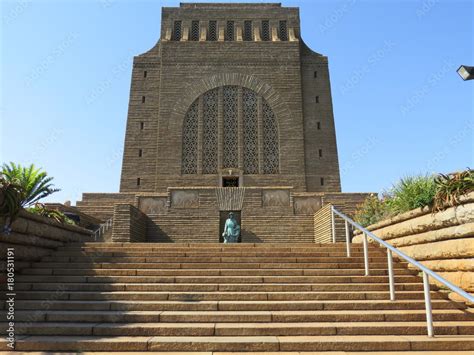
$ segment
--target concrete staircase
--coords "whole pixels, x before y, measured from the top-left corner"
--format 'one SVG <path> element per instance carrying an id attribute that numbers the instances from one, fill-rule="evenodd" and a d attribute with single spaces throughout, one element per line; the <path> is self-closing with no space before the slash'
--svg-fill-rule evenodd
<path id="1" fill-rule="evenodd" d="M 401 262 L 394 263 L 397 301 L 389 302 L 386 254 L 374 246 L 370 246 L 371 276 L 364 276 L 362 246 L 352 245 L 352 257 L 346 258 L 344 244 L 207 244 L 166 243 L 130 244 L 85 243 L 61 248 L 52 256 L 32 265 L 16 277 L 16 330 L 18 337 L 16 349 L 20 351 L 107 351 L 241 352 L 360 351 L 425 351 L 430 354 L 459 351 L 474 352 L 474 312 L 463 304 L 449 301 L 445 292 L 432 289 L 436 338 L 427 338 L 426 330 L 422 280 Z M 7 350 L 4 342 L 0 350 Z"/>

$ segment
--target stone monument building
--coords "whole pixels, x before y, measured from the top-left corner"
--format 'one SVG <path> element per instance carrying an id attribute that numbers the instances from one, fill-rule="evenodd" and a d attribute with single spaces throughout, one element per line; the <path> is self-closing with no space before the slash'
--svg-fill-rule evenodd
<path id="1" fill-rule="evenodd" d="M 150 50 L 134 57 L 120 189 L 118 194 L 85 194 L 77 205 L 86 212 L 100 215 L 105 220 L 116 214 L 115 225 L 120 219 L 120 213 L 127 215 L 135 208 L 147 217 L 138 240 L 155 241 L 185 241 L 193 235 L 193 241 L 215 241 L 226 211 L 234 211 L 242 225 L 243 241 L 308 241 L 314 238 L 313 214 L 327 202 L 337 203 L 341 209 L 352 209 L 365 194 L 341 194 L 341 187 L 327 56 L 311 51 L 301 37 L 299 9 L 275 3 L 182 3 L 179 7 L 163 8 L 160 39 Z M 117 229 L 114 239 L 122 240 Z"/>
<path id="2" fill-rule="evenodd" d="M 333 113 L 327 57 L 314 52 L 306 46 L 301 38 L 298 8 L 287 8 L 277 4 L 183 4 L 178 8 L 163 8 L 161 36 L 156 45 L 147 52 L 134 58 L 130 99 L 120 192 L 162 192 L 171 186 L 224 186 L 231 181 L 238 186 L 260 187 L 271 186 L 292 186 L 295 191 L 334 192 L 341 191 Z"/>

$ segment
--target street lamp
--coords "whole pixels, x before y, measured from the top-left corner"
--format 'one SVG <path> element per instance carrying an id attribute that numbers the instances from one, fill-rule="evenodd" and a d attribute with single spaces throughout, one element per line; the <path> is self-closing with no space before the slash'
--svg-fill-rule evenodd
<path id="1" fill-rule="evenodd" d="M 470 66 L 461 65 L 457 70 L 457 72 L 461 77 L 464 80 L 470 80 L 474 79 L 474 67 Z"/>

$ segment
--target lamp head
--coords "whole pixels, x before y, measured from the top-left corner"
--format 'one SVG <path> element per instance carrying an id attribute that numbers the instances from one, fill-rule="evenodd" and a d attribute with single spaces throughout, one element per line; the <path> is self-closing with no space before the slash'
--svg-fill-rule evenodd
<path id="1" fill-rule="evenodd" d="M 470 66 L 461 65 L 457 70 L 457 72 L 461 77 L 464 80 L 470 80 L 474 79 L 474 67 Z"/>

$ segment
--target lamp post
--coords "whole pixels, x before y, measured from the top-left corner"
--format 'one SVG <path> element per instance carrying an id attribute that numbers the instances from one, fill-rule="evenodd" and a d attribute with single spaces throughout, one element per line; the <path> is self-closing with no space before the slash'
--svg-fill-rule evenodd
<path id="1" fill-rule="evenodd" d="M 474 79 L 474 67 L 470 66 L 461 65 L 457 70 L 457 72 L 464 81 Z"/>

